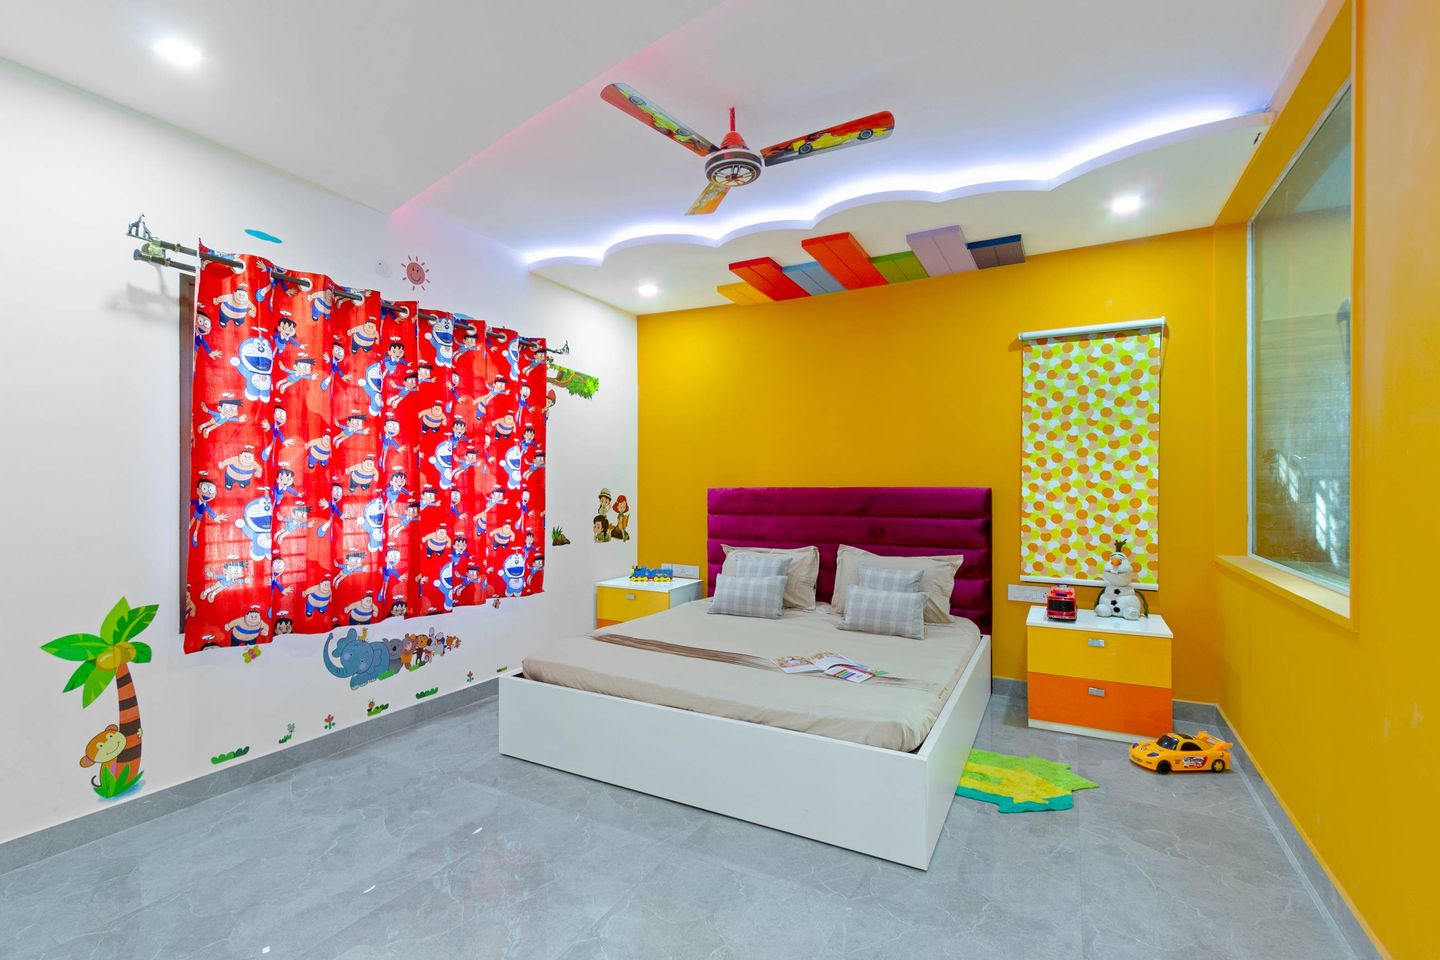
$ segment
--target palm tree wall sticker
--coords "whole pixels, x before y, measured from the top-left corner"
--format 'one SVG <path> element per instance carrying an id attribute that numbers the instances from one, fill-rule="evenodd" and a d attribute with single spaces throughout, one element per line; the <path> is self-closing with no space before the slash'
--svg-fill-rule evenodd
<path id="1" fill-rule="evenodd" d="M 141 728 L 138 701 L 129 665 L 151 662 L 152 654 L 150 646 L 134 639 L 155 619 L 157 604 L 131 608 L 123 596 L 105 617 L 98 634 L 76 633 L 63 636 L 42 645 L 41 650 L 68 661 L 77 661 L 78 665 L 64 687 L 64 692 L 81 689 L 82 707 L 89 707 L 114 681 L 118 705 L 118 723 L 109 725 L 90 740 L 80 761 L 82 767 L 100 767 L 91 782 L 95 793 L 106 800 L 133 790 L 141 780 Z"/>

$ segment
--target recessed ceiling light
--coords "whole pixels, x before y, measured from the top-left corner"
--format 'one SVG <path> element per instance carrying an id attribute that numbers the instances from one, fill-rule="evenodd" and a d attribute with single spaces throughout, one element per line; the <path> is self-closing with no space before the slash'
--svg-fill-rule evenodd
<path id="1" fill-rule="evenodd" d="M 658 295 L 659 289 L 656 284 L 647 282 L 639 285 L 637 291 L 641 296 L 649 298 Z"/>
<path id="2" fill-rule="evenodd" d="M 1128 215 L 1136 212 L 1142 207 L 1142 198 L 1135 194 L 1116 196 L 1111 203 L 1111 210 L 1114 215 Z"/>
<path id="3" fill-rule="evenodd" d="M 182 40 L 172 37 L 167 37 L 156 42 L 152 47 L 153 52 L 162 58 L 177 66 L 184 68 L 193 67 L 203 59 L 203 52 L 198 48 Z"/>

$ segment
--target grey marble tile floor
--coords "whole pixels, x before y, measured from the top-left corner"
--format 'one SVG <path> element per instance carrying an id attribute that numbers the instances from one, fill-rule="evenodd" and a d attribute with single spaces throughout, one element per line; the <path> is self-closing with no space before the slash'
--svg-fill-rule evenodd
<path id="1" fill-rule="evenodd" d="M 956 799 L 929 872 L 922 872 L 497 755 L 497 702 L 493 698 L 0 875 L 0 955 L 10 959 L 397 958 L 663 958 L 716 960 L 1002 958 L 1350 960 L 1353 955 L 1327 923 L 1240 773 L 1160 777 L 1131 767 L 1120 744 L 1028 729 L 1022 699 L 994 697 L 977 745 L 1009 753 L 1034 753 L 1064 762 L 1102 787 L 1078 794 L 1072 811 L 1002 815 L 991 805 Z"/>

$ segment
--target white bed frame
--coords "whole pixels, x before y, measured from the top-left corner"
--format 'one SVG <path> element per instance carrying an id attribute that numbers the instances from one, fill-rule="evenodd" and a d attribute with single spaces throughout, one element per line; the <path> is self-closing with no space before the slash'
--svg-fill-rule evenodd
<path id="1" fill-rule="evenodd" d="M 503 754 L 926 870 L 987 705 L 991 687 L 991 641 L 984 636 L 922 746 L 908 753 L 508 676 L 500 678 L 499 743 Z"/>

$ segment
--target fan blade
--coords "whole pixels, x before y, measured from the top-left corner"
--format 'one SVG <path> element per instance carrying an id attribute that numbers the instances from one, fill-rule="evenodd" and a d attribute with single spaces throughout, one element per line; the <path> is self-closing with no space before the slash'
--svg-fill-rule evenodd
<path id="1" fill-rule="evenodd" d="M 601 91 L 602 99 L 682 146 L 703 157 L 719 149 L 706 138 L 694 131 L 648 100 L 626 84 L 612 83 Z"/>
<path id="2" fill-rule="evenodd" d="M 696 215 L 713 213 L 718 207 L 728 192 L 728 187 L 720 186 L 708 181 L 706 187 L 687 211 L 685 215 Z"/>
<path id="3" fill-rule="evenodd" d="M 769 166 L 840 148 L 872 142 L 888 137 L 894 130 L 894 116 L 889 110 L 877 113 L 800 137 L 784 141 L 765 148 L 760 153 L 765 165 Z"/>

